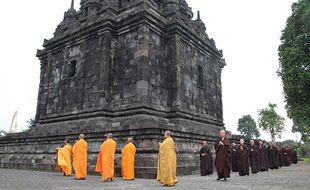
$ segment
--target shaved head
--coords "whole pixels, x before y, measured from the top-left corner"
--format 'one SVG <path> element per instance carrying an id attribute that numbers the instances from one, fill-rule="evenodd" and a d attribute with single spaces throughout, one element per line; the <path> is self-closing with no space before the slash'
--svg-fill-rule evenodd
<path id="1" fill-rule="evenodd" d="M 171 131 L 165 131 L 165 138 L 166 138 L 171 136 Z"/>
<path id="2" fill-rule="evenodd" d="M 113 134 L 112 133 L 108 133 L 107 136 L 107 138 L 113 138 Z"/>
<path id="3" fill-rule="evenodd" d="M 244 139 L 240 139 L 240 145 L 243 145 L 244 143 Z"/>
<path id="4" fill-rule="evenodd" d="M 132 143 L 133 142 L 133 138 L 131 137 L 129 137 L 127 141 L 128 143 Z"/>
<path id="5" fill-rule="evenodd" d="M 69 142 L 69 139 L 65 139 L 64 142 L 66 144 L 70 143 Z"/>
<path id="6" fill-rule="evenodd" d="M 207 146 L 207 144 L 208 146 L 207 141 L 203 141 L 202 144 L 203 146 Z"/>
<path id="7" fill-rule="evenodd" d="M 84 137 L 84 134 L 80 134 L 79 137 L 79 139 L 84 139 L 85 135 Z"/>
<path id="8" fill-rule="evenodd" d="M 222 138 L 226 137 L 225 136 L 226 131 L 225 130 L 221 130 L 219 133 L 219 136 Z"/>

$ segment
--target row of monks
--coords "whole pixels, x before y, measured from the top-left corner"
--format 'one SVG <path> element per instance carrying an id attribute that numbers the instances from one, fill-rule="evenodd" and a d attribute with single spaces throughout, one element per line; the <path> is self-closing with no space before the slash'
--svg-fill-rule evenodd
<path id="1" fill-rule="evenodd" d="M 296 150 L 288 146 L 280 148 L 276 146 L 270 141 L 268 147 L 265 146 L 263 141 L 259 141 L 258 145 L 256 145 L 254 140 L 250 140 L 250 145 L 245 145 L 244 139 L 240 139 L 240 143 L 238 146 L 234 143 L 230 144 L 229 140 L 225 136 L 225 131 L 220 131 L 220 139 L 215 143 L 216 158 L 215 163 L 217 170 L 220 175 L 218 176 L 218 180 L 224 179 L 225 182 L 230 176 L 230 171 L 235 172 L 239 172 L 239 176 L 247 176 L 250 172 L 250 167 L 252 173 L 256 174 L 259 172 L 267 171 L 270 169 L 277 169 L 283 166 L 290 166 L 292 163 L 297 164 L 297 154 Z M 202 142 L 202 147 L 200 151 L 201 175 L 204 176 L 212 174 L 213 172 L 212 154 L 208 146 L 206 141 Z"/>
<path id="2" fill-rule="evenodd" d="M 79 134 L 79 139 L 72 148 L 67 138 L 65 141 L 65 146 L 61 148 L 57 148 L 57 157 L 56 168 L 62 171 L 63 176 L 70 176 L 72 173 L 72 169 L 71 158 L 73 161 L 73 167 L 75 174 L 75 180 L 85 180 L 87 176 L 87 155 L 88 145 L 84 138 L 83 134 Z M 168 186 L 173 186 L 177 183 L 176 172 L 176 155 L 174 143 L 173 139 L 171 137 L 171 132 L 166 130 L 164 137 L 165 138 L 163 142 L 159 144 L 158 166 L 157 173 L 157 180 L 162 184 Z M 97 160 L 95 171 L 101 174 L 103 181 L 108 182 L 112 182 L 114 175 L 114 160 L 116 148 L 116 143 L 113 139 L 113 135 L 108 133 L 106 140 L 101 144 L 100 149 Z M 122 160 L 121 164 L 122 170 L 122 178 L 125 180 L 135 180 L 134 168 L 136 149 L 132 138 L 128 138 L 127 144 L 122 148 L 121 152 Z"/>
<path id="3" fill-rule="evenodd" d="M 269 169 L 277 169 L 282 166 L 289 166 L 292 162 L 297 164 L 297 156 L 296 151 L 287 147 L 282 149 L 272 145 L 272 141 L 266 149 L 261 140 L 258 147 L 252 139 L 250 146 L 246 146 L 242 138 L 239 146 L 230 143 L 230 139 L 227 138 L 223 129 L 219 134 L 219 138 L 215 144 L 215 151 L 216 155 L 214 164 L 218 175 L 217 181 L 226 181 L 230 176 L 231 171 L 238 172 L 240 176 L 249 175 L 249 168 L 251 167 L 252 173 L 256 174 L 260 171 L 266 171 Z M 57 167 L 62 170 L 63 176 L 70 176 L 72 172 L 71 158 L 73 158 L 73 165 L 76 180 L 84 180 L 87 176 L 87 143 L 84 139 L 84 135 L 82 133 L 77 141 L 72 148 L 67 139 L 65 142 L 65 147 L 57 149 Z M 173 186 L 177 183 L 176 170 L 177 164 L 175 146 L 170 131 L 166 131 L 163 142 L 159 144 L 158 164 L 157 173 L 157 180 L 162 184 L 166 186 Z M 103 181 L 113 182 L 114 174 L 114 159 L 116 148 L 116 143 L 113 139 L 113 135 L 108 133 L 106 140 L 101 144 L 95 171 L 101 174 Z M 132 138 L 128 138 L 128 143 L 121 149 L 122 163 L 122 178 L 125 180 L 135 180 L 134 168 L 136 148 Z M 201 173 L 202 176 L 209 175 L 213 173 L 212 153 L 205 140 L 200 151 Z"/>

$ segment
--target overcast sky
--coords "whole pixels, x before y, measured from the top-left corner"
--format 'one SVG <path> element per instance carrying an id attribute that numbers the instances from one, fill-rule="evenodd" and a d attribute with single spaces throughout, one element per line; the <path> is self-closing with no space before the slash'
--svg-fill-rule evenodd
<path id="1" fill-rule="evenodd" d="M 282 139 L 296 139 L 298 135 L 291 133 L 292 122 L 286 116 L 285 106 L 281 81 L 276 72 L 279 65 L 277 49 L 280 43 L 281 30 L 285 27 L 286 20 L 291 13 L 291 4 L 297 0 L 186 0 L 192 8 L 196 19 L 196 12 L 199 8 L 201 14 L 201 18 L 205 23 L 209 37 L 214 38 L 218 48 L 223 50 L 227 65 L 223 70 L 222 80 L 223 86 L 223 97 L 224 121 L 227 129 L 237 134 L 237 128 L 238 118 L 250 113 L 257 122 L 258 110 L 267 106 L 269 102 L 276 103 L 278 107 L 277 112 L 286 118 L 286 131 L 282 134 Z M 41 50 L 44 38 L 48 39 L 52 37 L 56 27 L 62 20 L 64 12 L 69 8 L 71 0 L 12 0 L 1 2 L 0 21 L 1 25 L 0 36 L 0 91 L 0 129 L 8 130 L 14 112 L 18 110 L 18 125 L 25 129 L 27 125 L 26 121 L 35 116 L 37 96 L 39 83 L 40 62 L 35 56 L 37 48 Z M 271 140 L 268 134 L 262 133 L 264 139 Z M 79 8 L 80 0 L 76 0 L 75 9 Z"/>

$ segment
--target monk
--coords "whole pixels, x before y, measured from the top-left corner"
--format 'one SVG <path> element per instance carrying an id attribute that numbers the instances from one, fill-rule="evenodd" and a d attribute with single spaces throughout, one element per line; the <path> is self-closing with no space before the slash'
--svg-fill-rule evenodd
<path id="1" fill-rule="evenodd" d="M 236 144 L 235 143 L 234 141 L 232 144 L 231 152 L 232 168 L 232 172 L 238 172 L 238 168 L 237 157 L 237 148 L 238 148 Z"/>
<path id="2" fill-rule="evenodd" d="M 273 144 L 271 140 L 269 143 L 268 149 L 267 147 L 268 157 L 268 161 L 269 169 L 278 169 L 278 151 L 277 149 Z"/>
<path id="3" fill-rule="evenodd" d="M 259 152 L 258 148 L 255 144 L 255 141 L 254 140 L 250 140 L 249 153 L 249 157 L 251 168 L 251 170 L 253 174 L 257 174 L 259 171 Z"/>
<path id="4" fill-rule="evenodd" d="M 249 175 L 249 154 L 247 146 L 244 143 L 244 139 L 240 139 L 240 145 L 238 146 L 237 153 L 238 166 L 239 176 L 244 176 Z"/>
<path id="5" fill-rule="evenodd" d="M 80 134 L 79 136 L 79 140 L 74 144 L 73 149 L 73 164 L 75 172 L 75 179 L 78 180 L 85 180 L 85 179 L 87 175 L 87 153 L 88 145 L 86 141 L 84 139 L 84 134 Z"/>
<path id="6" fill-rule="evenodd" d="M 295 146 L 292 150 L 292 163 L 297 164 L 298 163 L 298 159 L 296 147 Z"/>
<path id="7" fill-rule="evenodd" d="M 278 153 L 278 166 L 280 169 L 283 165 L 283 148 L 279 147 L 277 147 Z"/>
<path id="8" fill-rule="evenodd" d="M 60 167 L 62 171 L 62 175 L 66 176 L 70 176 L 72 172 L 72 166 L 71 162 L 72 152 L 72 147 L 69 143 L 69 139 L 67 139 L 64 141 L 64 145 L 65 144 L 63 148 L 58 148 L 57 151 L 57 163 L 59 167 Z"/>
<path id="9" fill-rule="evenodd" d="M 220 181 L 218 180 L 224 179 L 225 182 L 228 180 L 226 179 L 230 177 L 231 165 L 231 147 L 229 139 L 225 137 L 225 130 L 221 130 L 219 134 L 219 136 L 220 138 L 216 141 L 215 146 L 216 154 L 216 158 L 215 162 L 218 176 L 217 180 Z"/>
<path id="10" fill-rule="evenodd" d="M 259 170 L 262 171 L 268 171 L 268 157 L 266 147 L 265 148 L 264 143 L 261 139 L 259 142 Z"/>
<path id="11" fill-rule="evenodd" d="M 291 163 L 291 159 L 289 155 L 290 153 L 289 154 L 289 149 L 287 145 L 284 149 L 283 147 L 283 160 L 284 164 L 283 165 L 287 167 L 288 165 L 289 167 Z"/>
<path id="12" fill-rule="evenodd" d="M 122 176 L 124 180 L 133 180 L 135 179 L 134 170 L 135 157 L 136 149 L 135 145 L 133 143 L 133 138 L 128 138 L 127 143 L 121 151 L 122 155 Z"/>
<path id="13" fill-rule="evenodd" d="M 173 139 L 171 137 L 171 133 L 170 131 L 166 131 L 164 135 L 164 141 L 160 144 L 158 160 L 157 181 L 158 181 L 162 184 L 169 187 L 173 186 L 177 183 L 176 170 L 176 153 Z"/>
<path id="14" fill-rule="evenodd" d="M 114 173 L 114 160 L 116 148 L 116 143 L 113 139 L 113 135 L 114 134 L 110 133 L 107 135 L 107 139 L 101 144 L 100 149 L 100 153 L 99 151 L 97 162 L 95 171 L 102 174 L 102 180 L 105 182 L 111 182 L 113 181 Z"/>
<path id="15" fill-rule="evenodd" d="M 203 141 L 202 143 L 202 147 L 200 151 L 200 162 L 201 176 L 204 176 L 213 174 L 212 154 L 208 146 L 207 141 Z"/>

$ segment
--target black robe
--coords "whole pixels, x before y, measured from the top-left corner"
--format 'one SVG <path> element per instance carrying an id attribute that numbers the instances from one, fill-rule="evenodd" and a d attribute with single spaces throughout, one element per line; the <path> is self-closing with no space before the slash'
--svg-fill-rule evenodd
<path id="1" fill-rule="evenodd" d="M 249 148 L 249 157 L 251 168 L 252 173 L 255 174 L 259 172 L 259 151 L 257 146 L 255 145 L 250 145 Z"/>
<path id="2" fill-rule="evenodd" d="M 207 147 L 202 147 L 200 151 L 200 162 L 201 176 L 204 176 L 209 175 L 213 173 L 212 154 L 209 148 Z M 201 154 L 207 154 L 203 156 Z"/>
<path id="3" fill-rule="evenodd" d="M 216 141 L 215 145 L 216 155 L 215 163 L 217 172 L 219 178 L 228 178 L 230 177 L 231 165 L 231 148 L 230 141 L 229 139 L 225 137 L 224 139 L 220 139 Z M 222 141 L 223 145 L 218 144 Z"/>
<path id="4" fill-rule="evenodd" d="M 281 167 L 283 166 L 283 154 L 281 149 L 278 149 L 278 166 Z"/>
<path id="5" fill-rule="evenodd" d="M 237 155 L 237 147 L 232 147 L 231 152 L 231 156 L 232 160 L 231 158 L 232 162 L 232 172 L 238 172 L 238 168 Z"/>
<path id="6" fill-rule="evenodd" d="M 293 149 L 292 152 L 292 163 L 297 164 L 298 162 L 297 152 L 296 149 Z"/>
<path id="7" fill-rule="evenodd" d="M 259 170 L 262 171 L 268 171 L 268 156 L 267 151 L 265 147 L 266 146 L 262 146 L 260 147 L 259 148 Z"/>
<path id="8" fill-rule="evenodd" d="M 239 174 L 241 176 L 249 175 L 249 159 L 247 146 L 243 145 L 244 146 L 239 145 L 237 151 L 238 168 Z M 243 149 L 240 148 L 243 147 Z"/>
<path id="9" fill-rule="evenodd" d="M 268 164 L 270 169 L 278 169 L 278 151 L 276 147 L 274 146 L 268 146 L 267 150 L 268 152 Z"/>
<path id="10" fill-rule="evenodd" d="M 283 149 L 283 161 L 284 161 L 283 165 L 286 166 L 290 166 L 291 162 L 290 154 L 289 149 Z"/>

